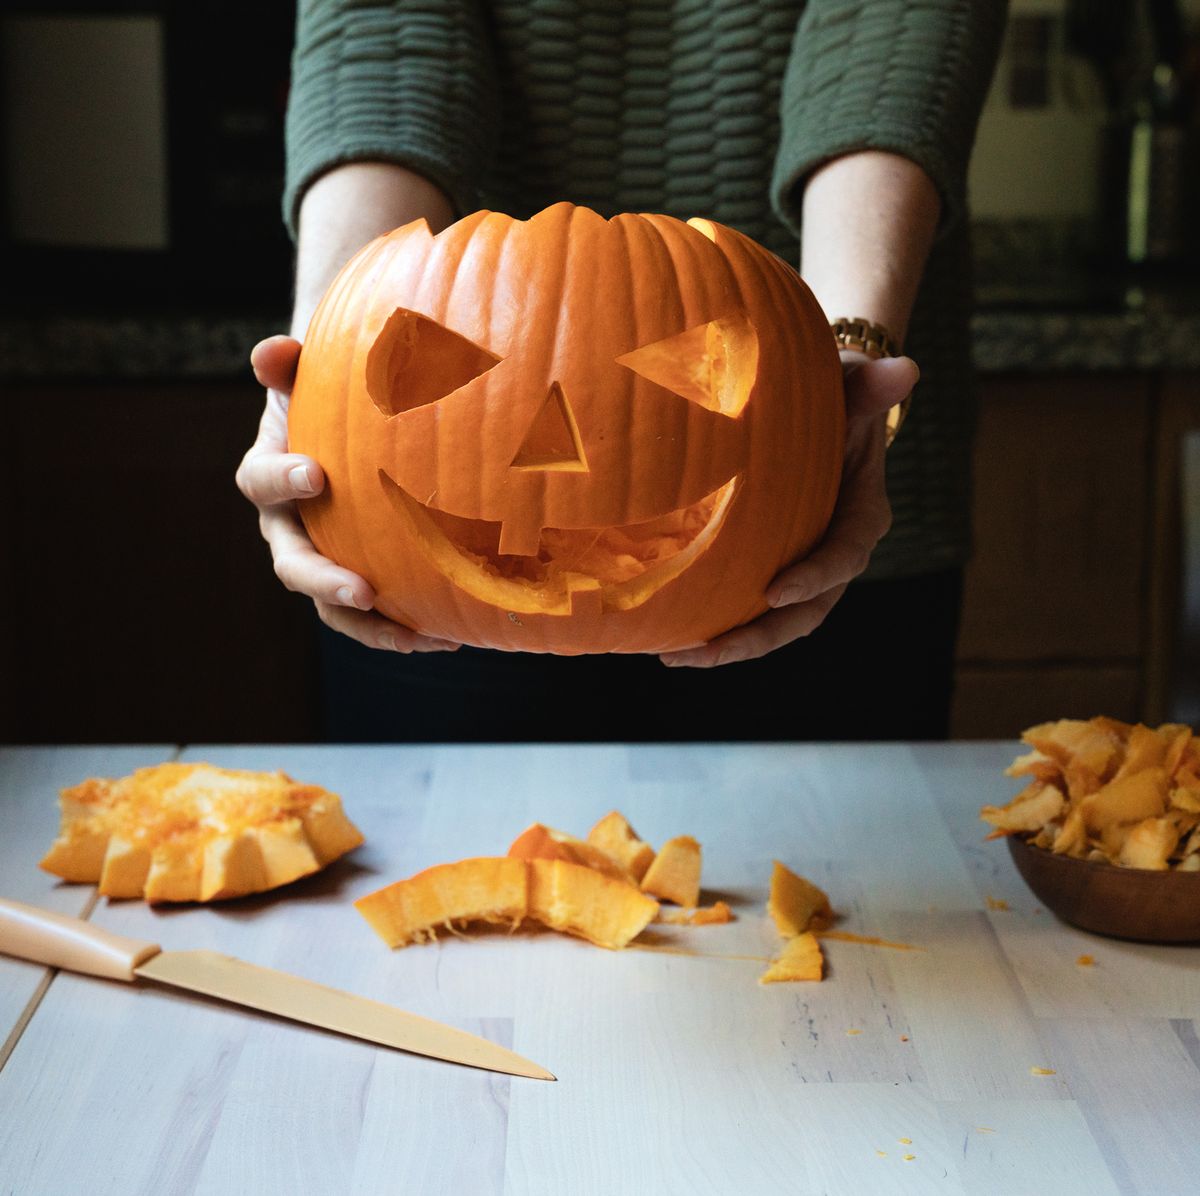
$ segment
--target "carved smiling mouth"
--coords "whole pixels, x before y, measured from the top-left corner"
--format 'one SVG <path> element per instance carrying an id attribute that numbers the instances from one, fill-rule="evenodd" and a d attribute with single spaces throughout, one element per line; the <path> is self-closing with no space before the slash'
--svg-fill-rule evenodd
<path id="1" fill-rule="evenodd" d="M 576 529 L 542 528 L 537 555 L 521 556 L 499 553 L 500 522 L 466 519 L 436 510 L 417 501 L 381 470 L 379 474 L 383 490 L 432 564 L 456 586 L 477 599 L 510 612 L 569 615 L 589 605 L 605 610 L 628 610 L 643 604 L 660 588 L 688 568 L 706 550 L 720 530 L 741 481 L 736 476 L 694 504 L 654 519 L 610 528 Z"/>

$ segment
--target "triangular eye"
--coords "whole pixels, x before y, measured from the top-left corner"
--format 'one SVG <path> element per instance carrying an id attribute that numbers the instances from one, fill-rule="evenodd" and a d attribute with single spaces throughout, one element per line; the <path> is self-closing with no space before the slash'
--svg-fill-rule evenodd
<path id="1" fill-rule="evenodd" d="M 366 384 L 368 393 L 378 409 L 386 415 L 391 416 L 435 402 L 454 392 L 498 363 L 500 358 L 425 316 L 399 307 L 390 316 L 369 352 L 366 367 Z"/>
<path id="2" fill-rule="evenodd" d="M 758 358 L 758 338 L 748 319 L 743 316 L 733 316 L 708 322 L 618 357 L 617 362 L 653 382 L 708 409 L 730 417 L 738 417 L 748 401 L 757 374 Z"/>

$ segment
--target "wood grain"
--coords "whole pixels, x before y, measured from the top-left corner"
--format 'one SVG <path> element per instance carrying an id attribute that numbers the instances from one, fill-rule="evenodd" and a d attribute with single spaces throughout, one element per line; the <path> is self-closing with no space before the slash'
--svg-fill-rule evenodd
<path id="1" fill-rule="evenodd" d="M 0 895 L 73 916 L 83 916 L 95 901 L 94 886 L 66 884 L 37 866 L 57 834 L 59 826 L 58 791 L 93 775 L 121 776 L 135 768 L 155 764 L 174 757 L 176 749 L 165 746 L 133 748 L 61 748 L 56 750 L 8 748 L 0 750 Z M 0 956 L 0 1068 L 12 1047 L 11 1035 L 29 1014 L 49 980 L 51 969 Z"/>
<path id="2" fill-rule="evenodd" d="M 331 1193 L 768 1193 L 1038 1194 L 1191 1193 L 1200 1156 L 1193 1127 L 1200 1110 L 1200 949 L 1123 943 L 1076 931 L 1042 910 L 977 817 L 980 805 L 1005 801 L 1015 787 L 1002 773 L 1015 743 L 918 745 L 194 748 L 186 756 L 234 767 L 277 768 L 338 791 L 368 842 L 348 859 L 283 891 L 215 906 L 151 910 L 139 902 L 99 903 L 91 917 L 103 926 L 177 947 L 210 947 L 341 987 L 492 1037 L 555 1071 L 557 1084 L 513 1080 L 371 1047 L 168 990 L 57 975 L 0 1075 L 0 1192 Z M 349 906 L 353 898 L 434 862 L 500 851 L 534 819 L 580 834 L 615 807 L 651 842 L 690 832 L 704 844 L 704 889 L 731 901 L 738 919 L 725 927 L 653 927 L 637 948 L 611 953 L 556 934 L 491 933 L 389 952 Z M 817 984 L 759 986 L 756 979 L 781 940 L 763 909 L 774 857 L 828 888 L 845 930 L 912 944 L 911 951 L 826 940 L 827 980 Z M 0 868 L 8 875 L 28 850 L 28 837 L 0 840 Z M 37 786 L 10 783 L 5 809 L 26 808 Z"/>

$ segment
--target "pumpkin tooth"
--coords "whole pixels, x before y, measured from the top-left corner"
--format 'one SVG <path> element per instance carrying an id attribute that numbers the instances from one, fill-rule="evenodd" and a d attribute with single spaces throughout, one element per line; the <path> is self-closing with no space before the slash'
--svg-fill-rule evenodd
<path id="1" fill-rule="evenodd" d="M 70 882 L 93 882 L 98 878 L 104 866 L 110 835 L 107 830 L 77 824 L 69 826 L 57 837 L 39 864 L 41 868 Z"/>
<path id="2" fill-rule="evenodd" d="M 249 830 L 256 837 L 261 851 L 269 887 L 285 884 L 316 871 L 321 867 L 305 835 L 301 821 L 297 818 L 291 818 Z"/>
<path id="3" fill-rule="evenodd" d="M 99 878 L 98 889 L 101 894 L 115 898 L 136 898 L 141 896 L 151 864 L 151 853 L 145 845 L 114 834 L 109 841 Z"/>
<path id="4" fill-rule="evenodd" d="M 169 843 L 153 850 L 144 888 L 144 898 L 148 903 L 197 901 L 201 899 L 202 883 L 202 860 L 193 853 L 180 849 L 177 844 Z"/>

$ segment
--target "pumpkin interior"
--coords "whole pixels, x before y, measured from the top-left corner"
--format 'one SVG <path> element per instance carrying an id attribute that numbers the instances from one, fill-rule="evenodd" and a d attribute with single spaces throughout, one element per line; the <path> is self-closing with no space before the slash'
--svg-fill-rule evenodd
<path id="1" fill-rule="evenodd" d="M 604 606 L 623 610 L 639 604 L 677 575 L 707 548 L 720 529 L 738 487 L 736 477 L 691 506 L 651 520 L 614 527 L 576 529 L 542 528 L 535 555 L 501 552 L 502 524 L 495 521 L 461 518 L 420 504 L 380 470 L 381 483 L 398 510 L 406 516 L 412 533 L 438 568 L 465 591 L 482 600 L 514 610 L 569 613 L 575 594 L 600 590 Z"/>

